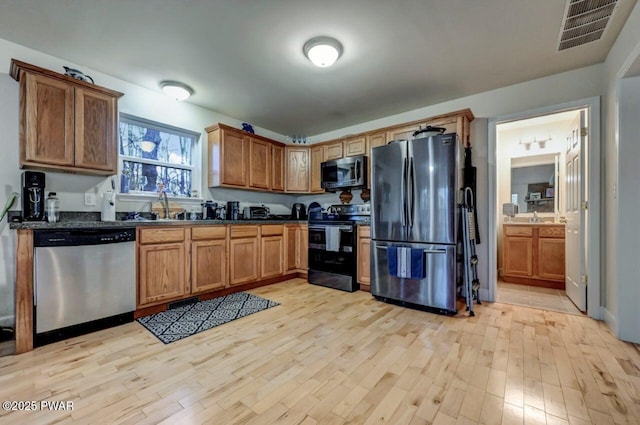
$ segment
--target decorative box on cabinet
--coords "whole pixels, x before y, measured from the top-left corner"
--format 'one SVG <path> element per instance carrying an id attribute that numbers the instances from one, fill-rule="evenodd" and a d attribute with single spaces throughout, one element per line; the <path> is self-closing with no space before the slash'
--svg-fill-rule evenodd
<path id="1" fill-rule="evenodd" d="M 117 102 L 122 93 L 82 81 L 42 68 L 12 59 L 10 73 L 13 78 L 20 83 L 20 166 L 29 168 L 52 169 L 89 174 L 109 175 L 117 173 L 117 142 L 118 138 L 117 123 Z"/>

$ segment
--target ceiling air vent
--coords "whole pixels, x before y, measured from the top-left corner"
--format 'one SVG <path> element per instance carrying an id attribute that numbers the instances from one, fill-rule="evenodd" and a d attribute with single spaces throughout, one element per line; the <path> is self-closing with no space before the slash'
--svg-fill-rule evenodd
<path id="1" fill-rule="evenodd" d="M 566 12 L 563 22 L 559 43 L 558 50 L 564 50 L 598 40 L 602 37 L 610 18 L 614 11 L 616 6 L 617 0 L 569 0 L 566 8 Z"/>

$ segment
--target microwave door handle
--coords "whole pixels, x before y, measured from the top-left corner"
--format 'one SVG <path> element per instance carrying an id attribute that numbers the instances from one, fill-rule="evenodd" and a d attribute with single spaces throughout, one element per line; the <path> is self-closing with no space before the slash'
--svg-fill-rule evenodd
<path id="1" fill-rule="evenodd" d="M 355 163 L 355 174 L 356 184 L 358 184 L 360 176 L 359 178 L 359 176 L 360 160 L 356 160 Z"/>

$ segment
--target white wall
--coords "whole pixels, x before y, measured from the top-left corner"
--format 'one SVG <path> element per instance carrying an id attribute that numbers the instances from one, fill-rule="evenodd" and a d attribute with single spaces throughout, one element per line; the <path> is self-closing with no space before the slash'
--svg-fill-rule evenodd
<path id="1" fill-rule="evenodd" d="M 640 207 L 640 198 L 634 196 L 633 183 L 637 184 L 640 179 L 640 168 L 638 168 L 638 132 L 630 132 L 635 120 L 635 126 L 640 120 L 640 107 L 626 96 L 621 97 L 625 90 L 635 90 L 636 81 L 622 82 L 620 80 L 640 54 L 640 3 L 637 2 L 624 27 L 608 55 L 603 68 L 603 83 L 606 95 L 603 110 L 603 122 L 604 168 L 602 197 L 604 213 L 602 224 L 604 236 L 604 258 L 606 266 L 603 279 L 604 285 L 605 320 L 617 336 L 635 342 L 640 342 L 640 321 L 635 315 L 635 324 L 630 313 L 638 310 L 637 303 L 639 299 L 637 292 L 638 280 L 637 268 L 638 260 L 628 256 L 638 251 L 638 224 L 632 220 L 638 216 L 637 212 Z M 635 159 L 635 167 L 630 167 L 628 161 Z"/>

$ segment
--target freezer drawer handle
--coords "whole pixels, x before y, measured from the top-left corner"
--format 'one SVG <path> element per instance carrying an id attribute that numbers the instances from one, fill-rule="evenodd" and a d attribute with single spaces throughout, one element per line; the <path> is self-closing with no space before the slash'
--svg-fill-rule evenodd
<path id="1" fill-rule="evenodd" d="M 433 254 L 445 254 L 447 250 L 443 249 L 424 249 L 423 251 L 424 253 Z M 385 250 L 386 250 L 389 248 L 385 246 L 376 246 L 376 249 Z"/>

